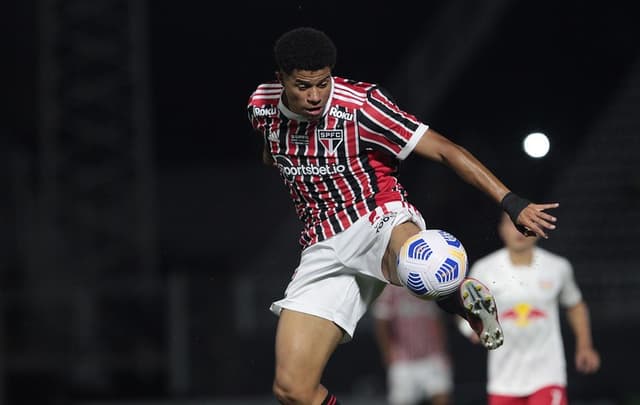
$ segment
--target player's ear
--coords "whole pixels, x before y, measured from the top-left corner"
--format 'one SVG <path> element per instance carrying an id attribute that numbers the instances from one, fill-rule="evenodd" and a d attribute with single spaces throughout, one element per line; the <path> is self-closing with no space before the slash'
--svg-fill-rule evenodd
<path id="1" fill-rule="evenodd" d="M 280 81 L 281 85 L 283 83 L 283 79 L 280 71 L 278 70 L 275 71 L 275 76 L 279 83 Z"/>

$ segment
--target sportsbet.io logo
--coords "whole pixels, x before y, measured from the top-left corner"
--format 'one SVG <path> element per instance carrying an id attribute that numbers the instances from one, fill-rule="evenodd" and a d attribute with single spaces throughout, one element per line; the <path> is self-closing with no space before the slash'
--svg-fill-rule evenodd
<path id="1" fill-rule="evenodd" d="M 336 174 L 342 173 L 346 170 L 346 166 L 342 164 L 316 165 L 295 165 L 286 157 L 279 155 L 274 157 L 276 164 L 283 178 L 289 182 L 293 182 L 297 176 L 330 176 Z"/>

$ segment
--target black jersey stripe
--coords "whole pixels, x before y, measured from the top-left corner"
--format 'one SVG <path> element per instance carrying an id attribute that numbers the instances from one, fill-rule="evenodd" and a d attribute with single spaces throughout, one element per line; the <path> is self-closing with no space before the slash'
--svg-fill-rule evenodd
<path id="1" fill-rule="evenodd" d="M 401 125 L 407 128 L 412 132 L 413 132 L 418 128 L 419 124 L 412 120 L 411 120 L 401 113 L 388 107 L 388 106 L 377 99 L 373 96 L 373 92 L 368 93 L 368 99 L 371 105 L 375 106 L 382 114 L 391 117 Z"/>
<path id="2" fill-rule="evenodd" d="M 359 120 L 360 125 L 367 129 L 370 132 L 375 133 L 389 140 L 393 144 L 399 145 L 401 150 L 405 146 L 408 141 L 403 138 L 395 135 L 391 133 L 386 129 L 370 119 L 365 114 L 361 114 Z M 377 149 L 382 149 L 390 151 L 393 153 L 391 147 L 387 147 L 385 144 L 384 148 L 381 143 L 367 141 L 364 137 L 360 137 L 361 141 L 368 146 Z"/>

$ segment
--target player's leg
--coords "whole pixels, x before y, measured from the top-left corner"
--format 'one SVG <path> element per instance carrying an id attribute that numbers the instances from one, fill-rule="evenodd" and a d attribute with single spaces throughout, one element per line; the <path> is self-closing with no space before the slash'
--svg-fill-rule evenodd
<path id="1" fill-rule="evenodd" d="M 382 248 L 373 251 L 370 247 L 378 238 L 366 216 L 346 230 L 331 238 L 316 243 L 303 250 L 299 266 L 295 271 L 282 299 L 272 303 L 271 311 L 280 316 L 276 339 L 276 374 L 273 387 L 275 395 L 285 404 L 337 405 L 337 401 L 320 383 L 327 362 L 338 344 L 345 343 L 352 339 L 358 324 L 372 301 L 377 297 L 386 284 L 378 278 L 365 275 L 363 271 L 376 267 L 370 264 L 376 262 L 378 274 Z M 371 256 L 377 252 L 377 263 Z M 363 274 L 354 274 L 361 269 Z"/>
<path id="2" fill-rule="evenodd" d="M 397 274 L 397 262 L 400 251 L 407 240 L 421 231 L 420 227 L 412 222 L 405 222 L 395 226 L 392 231 L 382 262 L 382 271 L 387 280 L 393 284 L 399 286 L 403 286 Z"/>
<path id="3" fill-rule="evenodd" d="M 320 383 L 323 371 L 330 357 L 343 337 L 343 331 L 331 321 L 322 318 L 296 311 L 283 309 L 278 322 L 275 347 L 276 359 L 275 377 L 273 387 L 274 395 L 283 404 L 298 404 L 321 405 L 329 392 Z"/>
<path id="4" fill-rule="evenodd" d="M 389 405 L 408 405 L 417 404 L 421 398 L 420 384 L 422 375 L 418 373 L 414 370 L 412 362 L 408 361 L 395 362 L 390 364 L 387 370 L 387 397 Z"/>
<path id="5" fill-rule="evenodd" d="M 502 345 L 503 339 L 502 329 L 498 321 L 496 305 L 492 295 L 487 287 L 476 279 L 467 278 L 461 273 L 455 281 L 459 283 L 456 289 L 451 292 L 451 284 L 446 285 L 441 295 L 437 300 L 438 305 L 447 312 L 459 315 L 466 319 L 477 334 L 484 346 L 488 349 L 494 349 Z M 397 272 L 398 265 L 402 265 L 404 258 L 400 253 L 403 248 L 413 240 L 415 235 L 423 231 L 415 224 L 410 221 L 394 226 L 383 260 L 383 273 L 393 284 L 402 285 Z"/>
<path id="6" fill-rule="evenodd" d="M 468 277 L 461 283 L 459 294 L 454 297 L 448 297 L 438 303 L 444 310 L 461 315 L 467 320 L 472 328 L 477 334 L 482 344 L 488 349 L 495 349 L 502 345 L 504 338 L 501 326 L 499 324 L 497 307 L 494 298 L 487 286 L 482 283 L 478 280 Z M 463 309 L 459 309 L 461 302 Z"/>
<path id="7" fill-rule="evenodd" d="M 429 405 L 450 405 L 452 402 L 453 380 L 453 372 L 450 360 L 444 355 L 433 355 L 421 361 L 419 365 L 421 371 L 419 375 L 423 376 L 422 384 L 425 394 L 430 399 Z"/>

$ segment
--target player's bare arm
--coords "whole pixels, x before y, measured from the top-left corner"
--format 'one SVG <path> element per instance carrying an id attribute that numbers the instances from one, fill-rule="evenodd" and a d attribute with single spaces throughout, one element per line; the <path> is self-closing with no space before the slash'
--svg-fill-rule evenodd
<path id="1" fill-rule="evenodd" d="M 511 215 L 514 222 L 525 235 L 531 236 L 536 235 L 544 238 L 548 238 L 546 231 L 555 229 L 556 218 L 544 210 L 559 207 L 558 203 L 535 204 L 516 196 L 484 165 L 468 151 L 464 148 L 448 139 L 432 129 L 428 129 L 414 149 L 417 154 L 437 162 L 444 164 L 453 170 L 465 181 L 485 193 L 495 201 L 502 204 L 503 208 Z M 509 204 L 505 204 L 505 197 Z"/>
<path id="2" fill-rule="evenodd" d="M 589 311 L 586 303 L 582 301 L 567 309 L 567 318 L 573 331 L 575 339 L 575 363 L 576 369 L 580 372 L 588 374 L 596 372 L 600 366 L 600 358 L 599 354 L 595 349 L 593 345 L 591 328 L 589 316 Z"/>

